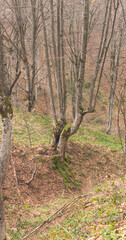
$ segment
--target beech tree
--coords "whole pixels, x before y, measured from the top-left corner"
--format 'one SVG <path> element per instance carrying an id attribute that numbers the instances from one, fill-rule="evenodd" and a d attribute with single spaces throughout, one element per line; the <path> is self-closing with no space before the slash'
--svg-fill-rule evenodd
<path id="1" fill-rule="evenodd" d="M 40 6 L 44 40 L 45 52 L 48 75 L 51 105 L 54 123 L 53 136 L 52 146 L 56 149 L 58 145 L 59 155 L 62 162 L 64 161 L 67 141 L 70 136 L 76 133 L 83 119 L 86 114 L 94 112 L 96 106 L 97 98 L 99 91 L 101 81 L 106 58 L 107 54 L 113 34 L 118 9 L 119 5 L 119 0 L 108 0 L 105 4 L 105 11 L 100 41 L 96 60 L 96 64 L 94 73 L 93 77 L 91 81 L 91 85 L 89 103 L 88 107 L 84 108 L 82 105 L 82 101 L 84 82 L 85 78 L 86 64 L 88 41 L 89 33 L 89 0 L 80 1 L 79 4 L 81 4 L 81 9 L 83 9 L 82 26 L 82 36 L 80 40 L 80 47 L 81 51 L 77 57 L 74 48 L 70 47 L 70 55 L 73 56 L 73 59 L 77 58 L 79 62 L 79 66 L 78 73 L 75 80 L 76 82 L 76 104 L 74 116 L 74 119 L 72 123 L 68 123 L 66 119 L 66 109 L 67 105 L 66 90 L 66 69 L 68 70 L 65 64 L 68 48 L 66 44 L 65 37 L 65 30 L 64 26 L 65 18 L 64 9 L 65 11 L 64 3 L 67 3 L 63 0 L 51 1 L 44 1 L 40 0 Z M 58 113 L 56 110 L 54 98 L 53 87 L 53 81 L 51 73 L 51 62 L 49 52 L 49 41 L 47 31 L 47 27 L 51 26 L 50 30 L 51 34 L 52 41 L 53 57 L 55 65 L 55 72 L 57 87 Z M 50 14 L 47 18 L 47 12 L 50 6 Z M 49 18 L 50 20 L 50 26 L 49 23 Z"/>
<path id="2" fill-rule="evenodd" d="M 120 91 L 118 102 L 118 116 L 117 121 L 118 129 L 118 133 L 121 143 L 122 149 L 124 153 L 124 165 L 125 163 L 124 172 L 125 175 L 126 171 L 126 98 L 125 100 L 126 92 L 126 80 L 124 80 L 124 84 L 123 82 L 122 87 Z M 124 150 L 123 147 L 123 142 L 122 137 L 121 130 L 123 131 L 124 145 Z M 119 120 L 123 120 L 122 122 Z"/>
<path id="3" fill-rule="evenodd" d="M 40 14 L 39 13 L 39 5 L 37 0 L 13 0 L 9 1 L 5 0 L 7 7 L 11 10 L 9 14 L 9 17 L 6 16 L 6 23 L 9 29 L 12 29 L 13 33 L 12 38 L 8 32 L 5 27 L 6 40 L 7 44 L 5 45 L 11 44 L 11 48 L 13 49 L 14 53 L 18 52 L 18 61 L 20 58 L 21 66 L 23 61 L 25 73 L 26 88 L 24 89 L 27 95 L 28 103 L 28 111 L 31 112 L 34 106 L 35 101 L 36 87 L 36 80 L 38 72 L 37 65 L 38 67 L 38 61 L 40 61 L 36 58 L 38 57 L 39 37 L 40 28 L 39 19 Z M 15 41 L 18 39 L 18 42 Z M 14 41 L 13 37 L 15 37 Z"/>
<path id="4" fill-rule="evenodd" d="M 109 103 L 108 111 L 107 126 L 107 131 L 106 129 L 107 134 L 110 134 L 111 132 L 112 122 L 113 104 L 116 91 L 117 83 L 119 76 L 119 71 L 121 66 L 119 65 L 120 63 L 120 56 L 122 44 L 124 30 L 120 25 L 119 31 L 114 31 L 113 37 L 111 42 L 110 57 L 110 86 Z"/>
<path id="5" fill-rule="evenodd" d="M 5 178 L 9 160 L 10 160 L 11 151 L 12 139 L 12 125 L 13 111 L 11 103 L 11 96 L 12 90 L 17 81 L 19 77 L 21 72 L 17 74 L 15 79 L 10 88 L 9 83 L 9 82 L 7 70 L 7 67 L 4 54 L 3 37 L 3 33 L 1 23 L 1 19 L 0 21 L 0 110 L 2 126 L 2 139 L 0 151 L 0 240 L 5 240 L 6 238 L 6 227 L 4 217 L 3 203 L 2 192 L 2 186 Z"/>

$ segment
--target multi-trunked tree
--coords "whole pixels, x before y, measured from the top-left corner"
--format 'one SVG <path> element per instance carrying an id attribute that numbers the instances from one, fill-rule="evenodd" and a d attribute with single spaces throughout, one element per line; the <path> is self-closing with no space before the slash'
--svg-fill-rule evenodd
<path id="1" fill-rule="evenodd" d="M 80 18 L 81 26 L 81 37 L 78 42 L 81 51 L 76 51 L 74 46 L 71 45 L 71 39 L 72 38 L 68 39 L 66 31 L 64 27 L 65 17 L 68 18 L 65 7 L 65 1 L 61 0 L 53 1 L 54 0 L 49 0 L 46 6 L 47 2 L 40 0 L 41 19 L 42 21 L 44 41 L 45 53 L 49 84 L 51 106 L 54 123 L 53 136 L 52 146 L 56 149 L 58 148 L 59 156 L 61 161 L 63 162 L 65 157 L 66 145 L 67 141 L 69 137 L 76 133 L 83 119 L 86 114 L 94 112 L 99 91 L 107 53 L 108 51 L 113 34 L 118 9 L 119 5 L 119 0 L 115 1 L 109 0 L 105 2 L 105 8 L 102 26 L 101 37 L 98 49 L 98 51 L 95 63 L 96 63 L 93 76 L 91 80 L 90 89 L 89 103 L 86 109 L 82 106 L 82 102 L 84 85 L 86 69 L 86 61 L 88 49 L 88 40 L 90 33 L 90 5 L 89 0 L 86 0 L 74 3 L 78 9 L 79 4 L 81 4 L 81 9 L 84 16 Z M 75 86 L 76 90 L 75 103 L 75 108 L 74 119 L 72 123 L 67 123 L 66 119 L 67 101 L 66 95 L 67 89 L 67 82 L 66 77 L 68 69 L 65 64 L 66 60 L 66 56 L 68 56 L 68 52 L 70 52 L 70 57 L 71 63 L 74 67 L 75 71 Z M 57 86 L 56 85 L 58 106 L 58 111 L 56 111 L 53 89 L 53 80 L 51 74 L 51 66 L 49 46 L 48 32 L 52 33 L 51 34 L 51 42 L 53 59 L 54 65 L 53 64 Z M 47 6 L 50 11 L 47 18 Z M 80 16 L 76 14 L 78 19 Z M 50 26 L 50 30 L 49 32 L 48 26 Z M 66 45 L 68 41 L 70 44 Z"/>

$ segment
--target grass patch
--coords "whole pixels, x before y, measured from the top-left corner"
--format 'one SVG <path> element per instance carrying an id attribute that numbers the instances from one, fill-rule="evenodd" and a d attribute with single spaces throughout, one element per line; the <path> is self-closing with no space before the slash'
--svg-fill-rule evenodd
<path id="1" fill-rule="evenodd" d="M 41 113 L 36 112 L 30 113 L 26 111 L 24 114 L 25 116 L 25 120 L 23 114 L 20 110 L 16 110 L 14 111 L 13 124 L 13 141 L 17 143 L 22 143 L 26 145 L 29 145 L 29 136 L 27 128 L 29 129 L 31 141 L 33 145 L 37 144 L 38 143 L 42 144 L 51 143 L 53 128 L 53 123 L 52 118 L 41 114 Z M 113 152 L 121 150 L 121 147 L 119 138 L 108 135 L 105 133 L 89 128 L 80 127 L 77 133 L 70 137 L 69 141 L 77 141 L 82 143 L 87 142 L 91 144 L 107 147 Z M 27 125 L 26 127 L 26 123 L 27 121 Z"/>
<path id="2" fill-rule="evenodd" d="M 49 117 L 41 114 L 37 112 L 31 113 L 27 112 L 27 110 L 24 114 L 25 116 L 25 120 L 22 112 L 18 110 L 19 111 L 15 110 L 17 111 L 14 111 L 13 126 L 13 141 L 17 143 L 18 142 L 22 143 L 26 145 L 29 145 L 29 134 L 30 132 L 30 138 L 33 145 L 34 145 L 38 143 L 42 144 L 51 142 L 52 128 L 52 118 Z M 26 123 L 27 121 L 27 125 Z M 28 132 L 29 130 L 29 133 Z"/>
<path id="3" fill-rule="evenodd" d="M 44 234 L 39 238 L 44 240 L 49 239 L 77 239 L 90 239 L 88 238 L 97 239 L 102 239 L 106 240 L 117 239 L 122 238 L 120 239 L 125 239 L 126 230 L 125 227 L 125 217 L 124 213 L 125 207 L 125 192 L 117 186 L 121 184 L 121 180 L 119 180 L 117 185 L 113 182 L 106 185 L 101 186 L 95 191 L 94 196 L 90 201 L 90 205 L 85 204 L 85 199 L 81 199 L 76 206 L 73 206 L 70 213 L 66 216 L 64 221 L 52 228 L 51 230 Z"/>
<path id="4" fill-rule="evenodd" d="M 91 144 L 98 145 L 110 148 L 113 152 L 121 150 L 121 147 L 119 138 L 108 135 L 99 131 L 97 131 L 90 129 L 86 129 L 82 127 L 80 127 L 77 133 L 70 138 L 70 140 L 74 141 L 78 141 L 84 143 L 82 142 L 87 142 Z"/>

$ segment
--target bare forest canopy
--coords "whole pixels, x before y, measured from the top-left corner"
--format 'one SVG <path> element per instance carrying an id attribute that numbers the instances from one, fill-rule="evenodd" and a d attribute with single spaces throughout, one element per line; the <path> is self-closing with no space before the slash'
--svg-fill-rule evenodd
<path id="1" fill-rule="evenodd" d="M 83 120 L 90 114 L 95 112 L 98 106 L 97 102 L 100 97 L 101 91 L 107 92 L 108 104 L 104 108 L 106 112 L 106 131 L 109 135 L 111 132 L 113 117 L 113 107 L 116 100 L 118 120 L 118 131 L 121 139 L 120 118 L 120 114 L 123 124 L 123 131 L 125 127 L 125 75 L 125 56 L 126 52 L 125 31 L 125 1 L 121 0 L 98 0 L 92 1 L 86 0 L 74 1 L 58 0 L 5 0 L 1 2 L 1 14 L 2 30 L 5 56 L 7 65 L 8 86 L 12 90 L 12 103 L 14 107 L 19 108 L 21 102 L 31 112 L 38 103 L 43 99 L 47 110 L 52 117 L 54 125 L 53 134 L 52 145 L 55 150 L 59 147 L 59 155 L 63 162 L 65 155 L 66 144 L 69 137 L 76 133 Z M 20 72 L 22 72 L 17 82 L 15 80 Z"/>

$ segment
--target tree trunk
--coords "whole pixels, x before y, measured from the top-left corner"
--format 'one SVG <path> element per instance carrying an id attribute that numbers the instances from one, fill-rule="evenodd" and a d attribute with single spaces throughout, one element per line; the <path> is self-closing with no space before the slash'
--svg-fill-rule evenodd
<path id="1" fill-rule="evenodd" d="M 64 162 L 66 150 L 67 139 L 68 140 L 67 136 L 64 135 L 66 134 L 62 134 L 60 135 L 59 144 L 59 150 L 60 158 L 61 162 Z"/>
<path id="2" fill-rule="evenodd" d="M 111 72 L 110 77 L 110 85 L 111 83 L 110 90 L 109 103 L 109 107 L 107 123 L 107 134 L 109 134 L 111 133 L 112 121 L 113 105 L 115 94 L 118 78 L 119 64 L 120 58 L 120 54 L 122 45 L 123 29 L 122 27 L 119 31 L 119 35 L 118 37 L 118 32 L 115 31 L 113 37 L 111 45 L 111 50 L 110 67 Z"/>
<path id="3" fill-rule="evenodd" d="M 53 129 L 53 133 L 52 146 L 56 151 L 57 147 L 57 146 L 59 142 L 60 138 L 60 136 L 66 124 L 66 120 L 64 119 L 60 119 L 56 124 Z"/>
<path id="4" fill-rule="evenodd" d="M 124 142 L 125 140 L 124 153 L 124 162 L 126 167 L 126 129 L 125 131 L 125 137 Z"/>
<path id="5" fill-rule="evenodd" d="M 48 77 L 49 88 L 50 96 L 51 107 L 53 118 L 54 124 L 56 124 L 57 120 L 55 106 L 54 99 L 53 88 L 52 83 L 51 70 L 50 66 L 49 53 L 48 44 L 47 33 L 46 22 L 45 24 L 44 10 L 43 1 L 40 1 L 40 6 L 41 16 L 43 27 L 43 34 L 44 38 L 45 52 L 46 62 Z"/>
<path id="6" fill-rule="evenodd" d="M 28 111 L 31 112 L 34 106 L 35 100 L 35 94 L 32 93 L 34 92 L 29 92 L 28 97 Z"/>
<path id="7" fill-rule="evenodd" d="M 3 182 L 5 177 L 7 168 L 8 166 L 8 162 L 10 158 L 11 150 L 11 144 L 12 128 L 12 124 L 13 110 L 11 104 L 11 95 L 12 89 L 14 86 L 14 82 L 9 90 L 8 86 L 8 82 L 6 65 L 4 59 L 4 52 L 3 41 L 3 37 L 1 29 L 1 20 L 0 22 L 0 114 L 2 118 L 2 138 L 0 152 L 0 240 L 5 240 L 6 238 L 6 228 L 5 224 L 3 208 L 2 189 Z M 16 83 L 17 79 L 15 82 Z"/>
<path id="8" fill-rule="evenodd" d="M 109 101 L 109 109 L 107 123 L 107 129 L 106 133 L 109 134 L 111 133 L 112 121 L 113 106 L 114 97 L 115 93 L 114 95 L 113 91 L 110 92 Z"/>
<path id="9" fill-rule="evenodd" d="M 6 226 L 4 218 L 3 204 L 2 195 L 2 186 L 5 176 L 6 171 L 8 166 L 8 162 L 10 158 L 11 148 L 11 144 L 12 126 L 12 113 L 5 113 L 5 112 L 3 113 L 8 115 L 6 117 L 2 117 L 2 142 L 0 154 L 0 240 L 5 240 L 6 238 Z"/>
<path id="10" fill-rule="evenodd" d="M 67 141 L 69 138 L 71 136 L 77 132 L 83 119 L 84 115 L 88 114 L 86 113 L 91 113 L 95 111 L 93 110 L 85 110 L 87 111 L 80 110 L 80 113 L 78 113 L 72 125 L 68 124 L 64 127 L 60 135 L 59 140 L 59 153 L 61 161 L 63 162 L 65 158 L 66 147 Z"/>
<path id="11" fill-rule="evenodd" d="M 3 204 L 2 195 L 2 189 L 1 191 L 2 187 L 1 185 L 0 188 L 0 240 L 6 240 L 6 226 L 4 218 Z"/>

